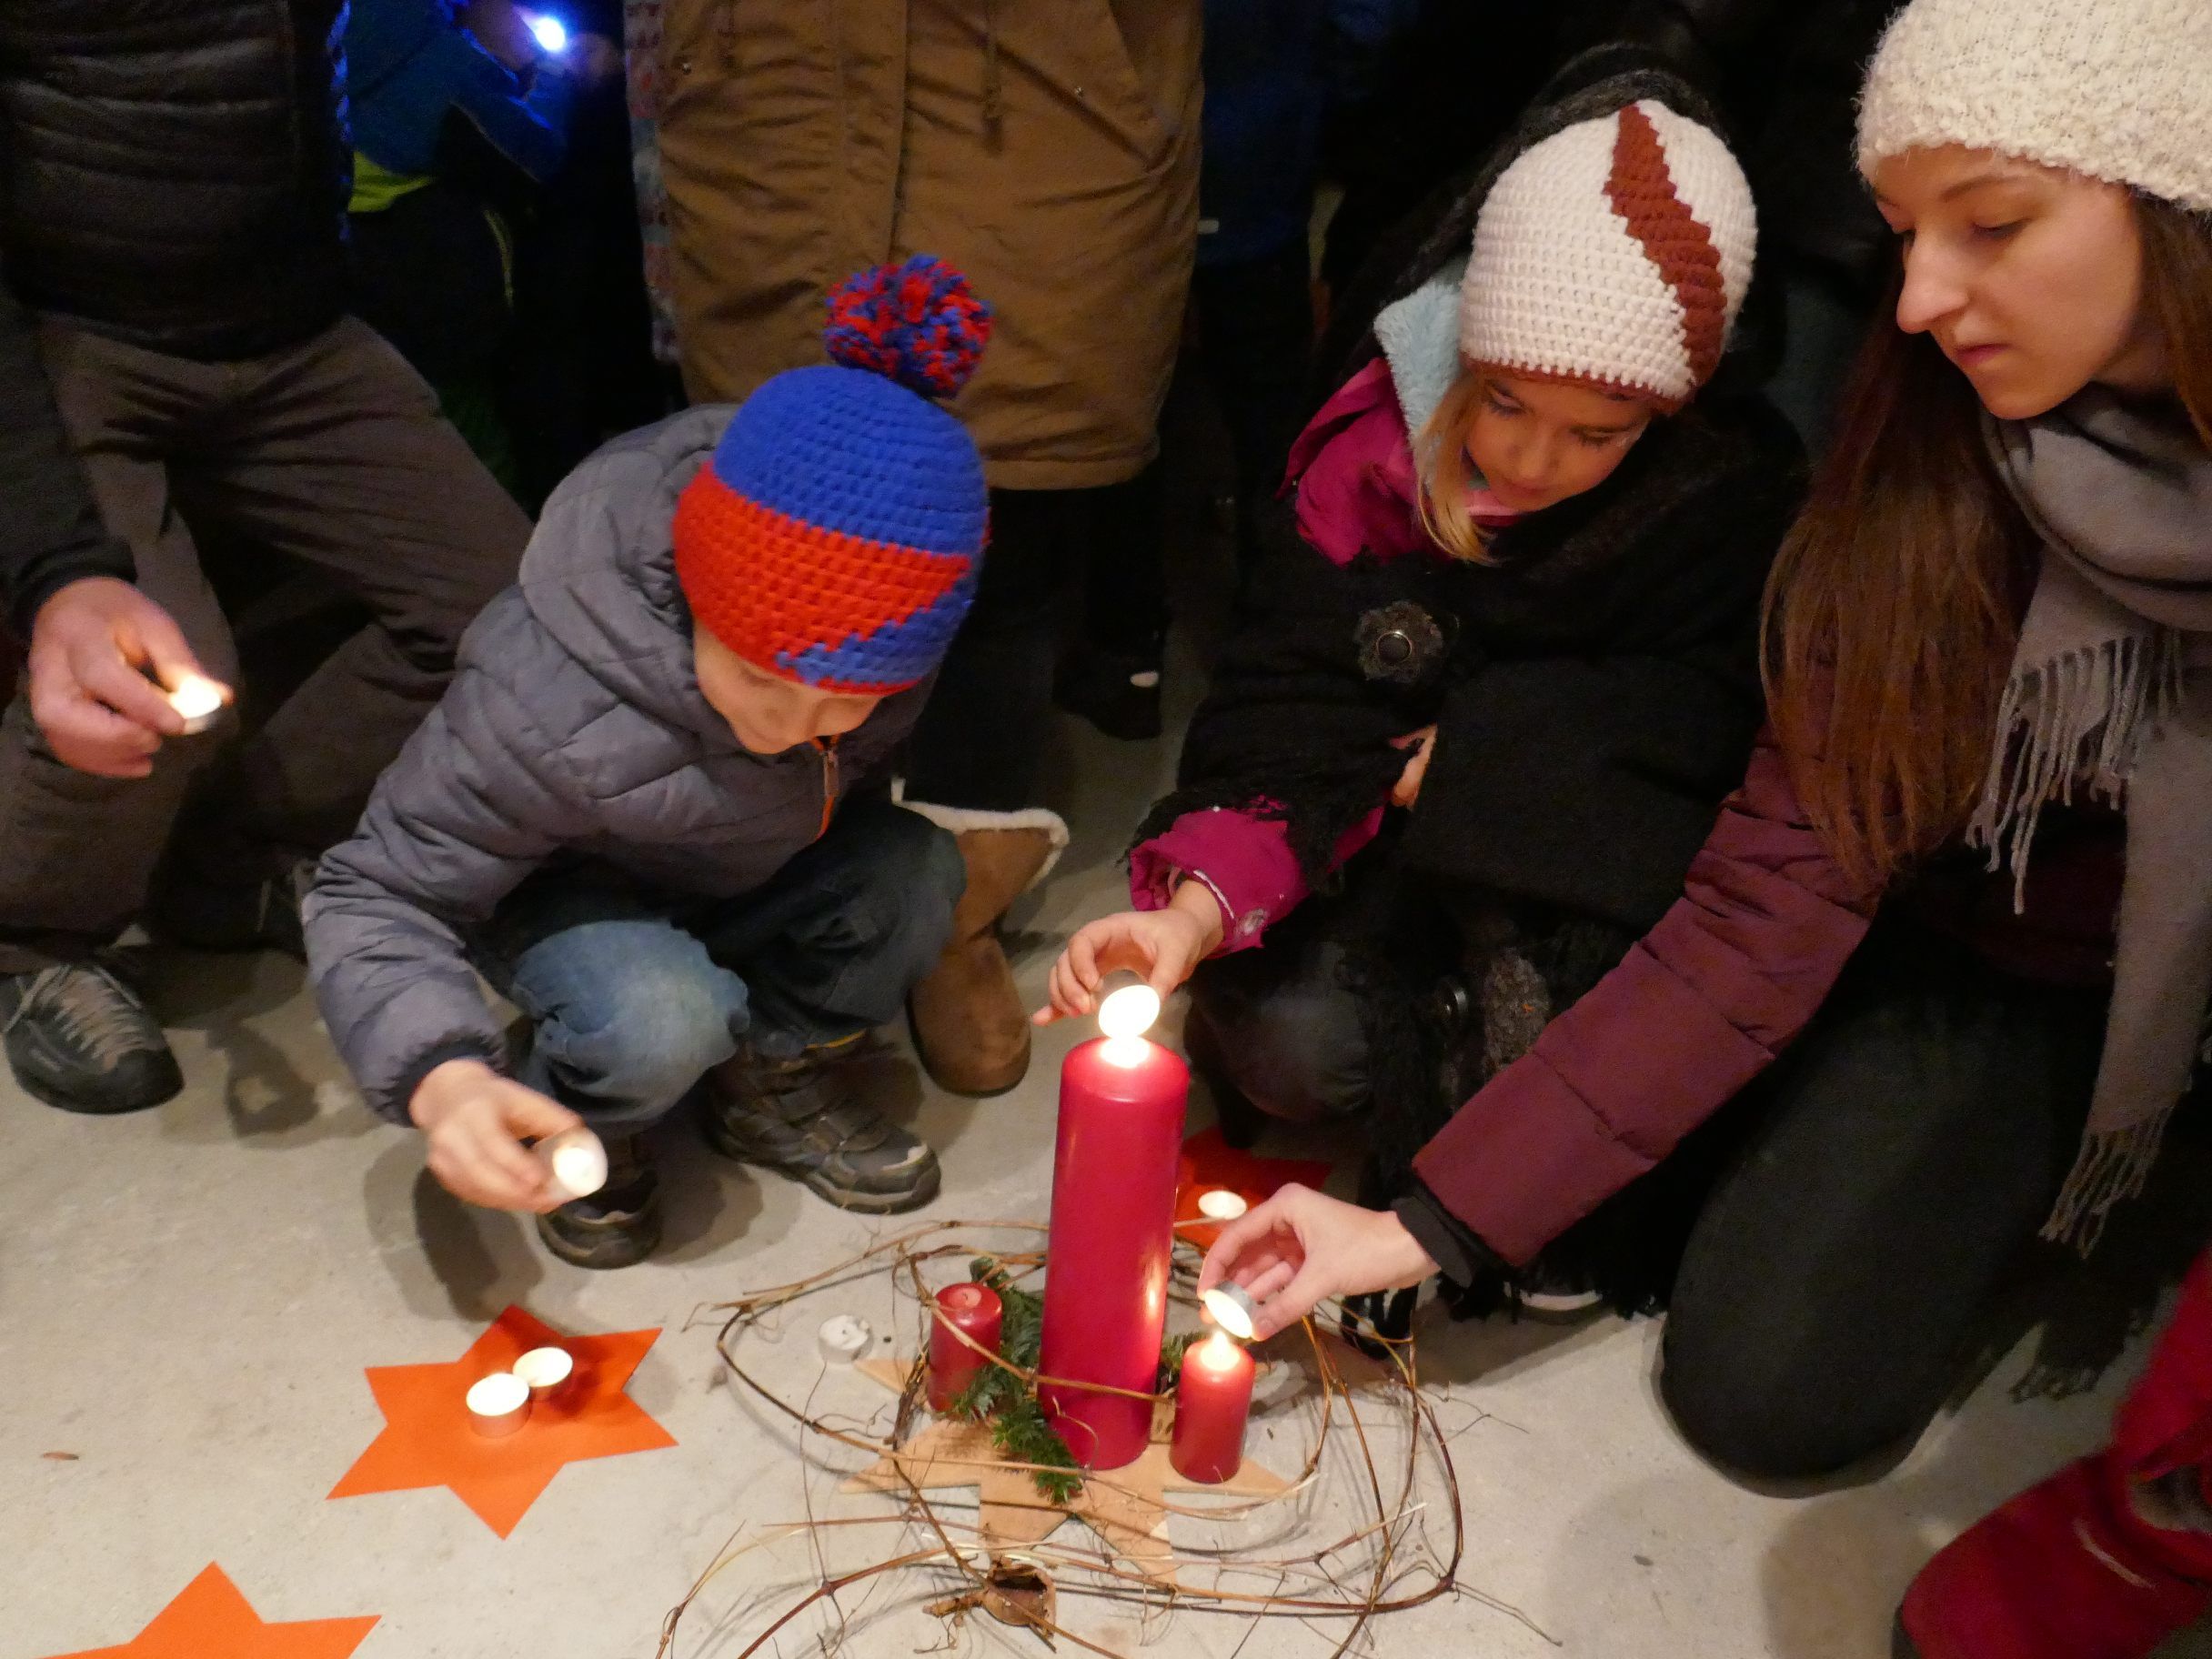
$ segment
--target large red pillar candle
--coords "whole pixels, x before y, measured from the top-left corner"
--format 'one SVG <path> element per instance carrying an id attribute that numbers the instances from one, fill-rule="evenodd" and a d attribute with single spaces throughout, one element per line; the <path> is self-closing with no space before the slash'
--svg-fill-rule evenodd
<path id="1" fill-rule="evenodd" d="M 1212 1484 L 1232 1478 L 1240 1468 L 1255 1372 L 1254 1362 L 1246 1349 L 1218 1330 L 1212 1336 L 1190 1347 L 1185 1353 L 1179 1381 L 1170 1455 L 1172 1467 L 1188 1480 Z"/>
<path id="2" fill-rule="evenodd" d="M 1139 1036 L 1090 1041 L 1071 1051 L 1063 1067 L 1041 1342 L 1040 1372 L 1065 1382 L 1101 1384 L 1126 1394 L 1065 1386 L 1041 1385 L 1040 1403 L 1077 1461 L 1088 1468 L 1115 1470 L 1138 1459 L 1151 1441 L 1151 1401 L 1165 1318 L 1179 1156 L 1189 1081 L 1189 1070 L 1179 1057 Z"/>
<path id="3" fill-rule="evenodd" d="M 1000 1296 L 986 1285 L 970 1282 L 948 1287 L 936 1294 L 929 1348 L 926 1399 L 931 1410 L 945 1413 L 990 1362 L 985 1355 L 1000 1351 L 1003 1312 Z M 972 1340 L 984 1352 L 968 1345 L 956 1332 Z"/>

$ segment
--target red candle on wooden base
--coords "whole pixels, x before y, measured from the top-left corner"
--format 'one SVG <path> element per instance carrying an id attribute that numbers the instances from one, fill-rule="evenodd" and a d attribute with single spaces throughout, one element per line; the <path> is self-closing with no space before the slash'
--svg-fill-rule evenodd
<path id="1" fill-rule="evenodd" d="M 931 1410 L 944 1413 L 990 1362 L 986 1355 L 1000 1352 L 1003 1312 L 1001 1298 L 987 1285 L 970 1282 L 949 1287 L 937 1294 L 929 1346 L 927 1400 Z M 956 1332 L 964 1333 L 985 1352 L 970 1346 Z"/>
<path id="2" fill-rule="evenodd" d="M 1040 1385 L 1040 1403 L 1080 1464 L 1107 1471 L 1134 1463 L 1150 1443 L 1154 1385 L 1165 1319 L 1178 1168 L 1190 1075 L 1182 1060 L 1139 1035 L 1158 1010 L 1158 998 L 1148 991 L 1125 993 L 1151 1005 L 1136 1020 L 1110 1000 L 1101 1005 L 1101 1024 L 1111 1034 L 1072 1050 L 1063 1066 L 1041 1344 L 1040 1372 L 1063 1385 Z M 1066 1383 L 1101 1384 L 1121 1393 L 1103 1393 Z"/>
<path id="3" fill-rule="evenodd" d="M 1172 1467 L 1188 1480 L 1212 1484 L 1232 1478 L 1240 1469 L 1256 1367 L 1248 1350 L 1220 1330 L 1204 1342 L 1192 1344 L 1186 1352 L 1180 1374 L 1170 1455 Z"/>

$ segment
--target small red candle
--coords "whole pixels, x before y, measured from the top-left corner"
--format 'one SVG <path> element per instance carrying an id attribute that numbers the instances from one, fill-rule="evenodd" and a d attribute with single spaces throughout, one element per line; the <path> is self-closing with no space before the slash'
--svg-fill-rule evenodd
<path id="1" fill-rule="evenodd" d="M 1063 1066 L 1039 1367 L 1046 1377 L 1129 1392 L 1108 1393 L 1087 1388 L 1041 1385 L 1039 1403 L 1079 1463 L 1091 1469 L 1115 1470 L 1134 1462 L 1150 1443 L 1154 1385 L 1166 1312 L 1177 1173 L 1189 1081 L 1188 1067 L 1169 1051 L 1134 1034 L 1083 1043 L 1070 1053 Z"/>
<path id="2" fill-rule="evenodd" d="M 945 1413 L 990 1362 L 984 1355 L 1000 1352 L 1003 1310 L 1000 1297 L 985 1284 L 969 1282 L 950 1286 L 937 1293 L 929 1349 L 927 1399 L 931 1411 Z M 972 1340 L 985 1353 L 960 1341 L 956 1330 Z"/>
<path id="3" fill-rule="evenodd" d="M 1232 1478 L 1240 1468 L 1256 1365 L 1247 1349 L 1218 1330 L 1211 1337 L 1187 1350 L 1181 1371 L 1170 1454 L 1172 1467 L 1187 1480 L 1213 1484 Z"/>

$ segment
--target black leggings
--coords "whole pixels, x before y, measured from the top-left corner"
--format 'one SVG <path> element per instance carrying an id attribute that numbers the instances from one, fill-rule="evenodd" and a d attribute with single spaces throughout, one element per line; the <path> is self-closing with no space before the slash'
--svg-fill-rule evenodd
<path id="1" fill-rule="evenodd" d="M 1644 1208 L 1687 1218 L 1687 1236 L 1657 1223 L 1650 1249 L 1679 1252 L 1664 1337 L 1661 1393 L 1684 1434 L 1706 1457 L 1740 1473 L 1776 1480 L 1830 1473 L 1916 1436 L 1950 1393 L 2003 1271 L 2047 1215 L 2082 1134 L 2102 1036 L 2103 994 L 2037 985 L 1998 973 L 1971 951 L 1911 924 L 1885 920 L 1857 956 L 1806 1032 L 1779 1063 L 1658 1170 L 1611 1202 L 1634 1206 L 1655 1185 L 1690 1186 L 1686 1200 Z M 1370 1065 L 1356 1009 L 1335 980 L 1336 944 L 1308 935 L 1271 962 L 1273 946 L 1210 962 L 1192 981 L 1196 1014 L 1217 1069 L 1255 1106 L 1283 1117 L 1362 1111 Z"/>

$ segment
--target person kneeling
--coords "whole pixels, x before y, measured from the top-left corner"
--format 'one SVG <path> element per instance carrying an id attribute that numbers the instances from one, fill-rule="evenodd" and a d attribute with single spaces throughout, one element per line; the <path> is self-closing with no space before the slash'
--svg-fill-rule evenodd
<path id="1" fill-rule="evenodd" d="M 562 1260 L 603 1268 L 642 1260 L 660 1235 L 656 1183 L 638 1137 L 700 1086 L 709 1141 L 726 1155 L 784 1171 L 845 1209 L 885 1213 L 927 1203 L 940 1184 L 934 1153 L 857 1098 L 850 1064 L 869 1030 L 892 1018 L 946 944 L 965 874 L 952 837 L 890 799 L 888 767 L 975 591 L 987 526 L 980 458 L 962 426 L 931 401 L 956 393 L 988 336 L 989 312 L 945 266 L 920 257 L 852 278 L 831 296 L 830 364 L 778 375 L 739 407 L 703 406 L 614 442 L 579 468 L 551 497 L 515 586 L 470 630 L 454 688 L 383 779 L 356 834 L 325 858 L 305 909 L 313 981 L 333 1039 L 375 1110 L 425 1131 L 432 1174 L 469 1202 L 538 1213 L 540 1235 Z M 524 1143 L 581 1122 L 608 1139 L 611 1177 L 592 1198 L 563 1202 Z M 530 1032 L 515 1055 L 478 990 L 476 970 L 525 1014 Z"/>

